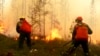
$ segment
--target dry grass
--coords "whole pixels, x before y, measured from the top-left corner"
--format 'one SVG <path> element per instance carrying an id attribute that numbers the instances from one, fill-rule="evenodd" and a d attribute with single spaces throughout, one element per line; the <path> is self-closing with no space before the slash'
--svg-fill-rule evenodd
<path id="1" fill-rule="evenodd" d="M 13 39 L 7 37 L 3 35 L 0 35 L 0 56 L 7 56 L 8 53 L 13 54 L 13 56 L 62 56 L 60 55 L 62 51 L 68 50 L 68 48 L 72 45 L 70 43 L 67 45 L 63 47 L 63 45 L 67 42 L 62 40 L 57 40 L 57 39 L 53 41 L 48 42 L 48 43 L 42 40 L 32 40 L 32 43 L 36 43 L 32 45 L 33 50 L 32 51 L 31 53 L 30 51 L 27 47 L 25 43 L 24 45 L 24 49 L 20 50 L 17 48 L 18 43 L 17 45 L 17 43 L 18 42 Z M 92 52 L 90 53 L 94 54 L 94 53 L 99 56 L 100 56 L 99 51 L 100 53 L 100 47 L 99 47 L 92 45 L 90 47 L 92 50 Z M 82 52 L 83 53 L 81 49 L 79 47 L 76 51 L 76 54 L 79 54 L 76 56 L 82 56 Z"/>

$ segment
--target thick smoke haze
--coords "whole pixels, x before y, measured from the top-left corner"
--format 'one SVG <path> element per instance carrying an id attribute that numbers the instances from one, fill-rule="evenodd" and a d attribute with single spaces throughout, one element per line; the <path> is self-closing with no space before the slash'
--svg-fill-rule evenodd
<path id="1" fill-rule="evenodd" d="M 99 27 L 100 23 L 100 18 L 99 20 L 100 16 L 99 17 L 100 13 L 100 9 L 99 4 L 100 6 L 100 0 L 42 0 L 47 2 L 44 3 L 46 3 L 45 6 L 45 10 L 48 11 L 47 15 L 45 17 L 45 31 L 47 36 L 50 32 L 50 30 L 55 24 L 58 29 L 59 27 L 59 31 L 63 39 L 64 37 L 62 36 L 66 36 L 64 35 L 69 36 L 70 34 L 70 30 L 69 30 L 72 24 L 73 27 L 74 23 L 74 19 L 75 20 L 77 16 L 81 16 L 83 17 L 83 21 L 89 25 L 93 31 L 92 38 L 93 39 L 99 40 L 100 38 L 99 39 L 100 25 Z M 25 17 L 28 22 L 30 22 L 29 13 L 31 7 L 33 8 L 36 6 L 33 4 L 37 4 L 37 1 L 39 0 L 5 0 L 3 4 L 3 7 L 2 12 L 3 10 L 2 16 L 0 16 L 1 17 L 0 20 L 2 20 L 4 24 L 5 32 L 5 34 L 13 36 L 19 35 L 18 34 L 15 29 L 16 28 L 16 24 L 20 17 Z M 51 24 L 51 20 L 53 20 L 52 22 Z M 53 23 L 54 22 L 56 23 Z"/>

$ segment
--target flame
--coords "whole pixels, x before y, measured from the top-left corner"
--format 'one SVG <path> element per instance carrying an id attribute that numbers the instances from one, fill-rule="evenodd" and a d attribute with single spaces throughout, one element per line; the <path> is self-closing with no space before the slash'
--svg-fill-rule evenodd
<path id="1" fill-rule="evenodd" d="M 38 36 L 35 36 L 34 39 L 37 40 L 38 40 Z"/>
<path id="2" fill-rule="evenodd" d="M 46 39 L 48 41 L 56 39 L 61 39 L 61 36 L 59 32 L 59 29 L 55 28 L 51 30 L 50 35 L 47 36 Z"/>
<path id="3" fill-rule="evenodd" d="M 32 40 L 38 40 L 39 38 L 37 35 L 33 36 L 32 34 L 31 39 Z"/>
<path id="4" fill-rule="evenodd" d="M 95 45 L 99 44 L 96 42 L 98 41 L 94 39 L 93 41 L 92 39 L 92 43 Z"/>
<path id="5" fill-rule="evenodd" d="M 4 33 L 4 25 L 2 21 L 0 21 L 0 33 Z"/>
<path id="6" fill-rule="evenodd" d="M 0 33 L 3 33 L 4 32 L 4 28 L 1 24 L 0 26 Z"/>

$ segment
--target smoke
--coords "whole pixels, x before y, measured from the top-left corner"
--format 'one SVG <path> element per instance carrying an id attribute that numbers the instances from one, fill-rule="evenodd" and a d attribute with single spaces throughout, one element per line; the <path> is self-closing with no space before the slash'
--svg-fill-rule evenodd
<path id="1" fill-rule="evenodd" d="M 74 0 L 76 1 L 72 0 L 48 0 L 48 1 L 45 5 L 45 10 L 48 12 L 46 16 L 45 17 L 45 31 L 47 36 L 49 32 L 50 33 L 51 28 L 55 26 L 51 26 L 55 24 L 56 27 L 60 29 L 60 34 L 63 36 L 67 35 L 66 36 L 68 39 L 68 37 L 71 33 L 70 32 L 70 28 L 77 16 L 81 16 L 83 17 L 83 21 L 88 24 L 93 31 L 93 34 L 91 35 L 92 39 L 100 40 L 98 39 L 100 39 L 99 36 L 100 27 L 97 25 L 100 25 L 100 18 L 99 20 L 100 16 L 99 17 L 100 13 L 100 9 L 99 4 L 100 6 L 100 1 L 98 0 L 94 0 L 94 3 L 91 4 L 92 0 Z M 3 22 L 5 26 L 5 34 L 8 35 L 14 36 L 19 34 L 16 31 L 16 24 L 20 17 L 24 17 L 26 18 L 28 22 L 30 22 L 30 18 L 28 17 L 29 15 L 29 7 L 32 6 L 32 4 L 33 4 L 33 7 L 34 9 L 34 5 L 35 6 L 32 2 L 32 0 L 28 1 L 28 0 L 22 4 L 23 1 L 21 0 L 16 0 L 15 2 L 15 0 L 11 2 L 11 0 L 9 0 L 9 2 L 7 3 L 6 1 L 6 5 L 9 3 L 9 6 L 6 6 L 5 6 L 3 11 L 4 11 L 3 15 L 3 19 L 1 19 Z M 53 23 L 51 22 L 52 20 L 53 18 Z M 63 38 L 65 37 L 61 37 Z M 43 20 L 43 17 L 42 18 Z"/>

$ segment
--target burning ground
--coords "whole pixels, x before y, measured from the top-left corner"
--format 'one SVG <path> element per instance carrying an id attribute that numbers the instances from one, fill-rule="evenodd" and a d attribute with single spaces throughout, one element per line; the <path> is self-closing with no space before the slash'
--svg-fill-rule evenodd
<path id="1" fill-rule="evenodd" d="M 70 43 L 67 42 L 69 41 L 57 40 L 59 39 L 52 40 L 48 42 L 43 40 L 38 40 L 40 39 L 36 40 L 32 40 L 32 48 L 34 49 L 30 50 L 28 49 L 25 43 L 24 45 L 24 49 L 22 50 L 18 50 L 17 45 L 18 44 L 16 40 L 12 38 L 8 37 L 4 35 L 0 34 L 0 56 L 7 56 L 8 52 L 10 56 L 11 56 L 12 53 L 12 56 L 62 56 L 60 55 L 61 53 L 62 52 L 66 50 L 68 50 L 68 49 L 71 45 Z M 100 47 L 99 43 L 98 45 L 92 45 L 91 43 L 90 48 L 90 50 L 91 56 L 100 56 L 100 52 L 99 54 L 100 50 L 100 49 L 99 45 Z M 75 54 L 76 52 L 77 56 L 82 56 L 82 52 L 83 53 L 81 48 L 80 47 L 76 50 Z M 63 46 L 65 43 L 68 43 L 68 44 L 67 44 L 64 46 Z"/>

